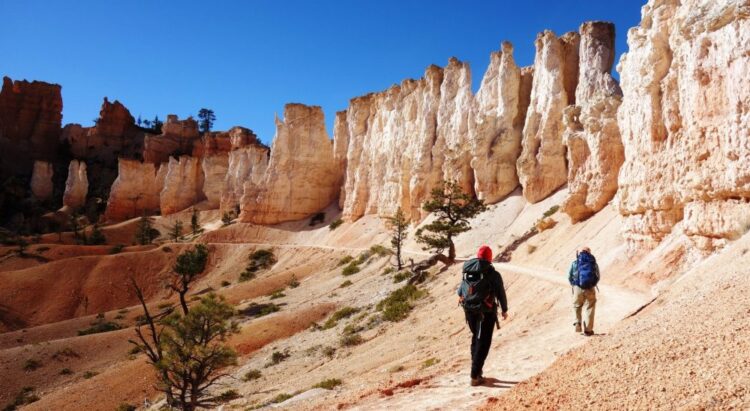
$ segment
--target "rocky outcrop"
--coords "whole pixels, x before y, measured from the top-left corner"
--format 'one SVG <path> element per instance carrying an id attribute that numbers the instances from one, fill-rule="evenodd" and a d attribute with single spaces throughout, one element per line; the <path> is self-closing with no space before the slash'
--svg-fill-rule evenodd
<path id="1" fill-rule="evenodd" d="M 199 158 L 188 156 L 181 156 L 177 159 L 172 156 L 166 166 L 167 170 L 164 180 L 164 185 L 159 197 L 160 199 L 160 207 L 162 215 L 167 215 L 181 211 L 203 200 L 204 198 L 202 190 L 203 186 L 203 172 Z"/>
<path id="2" fill-rule="evenodd" d="M 44 201 L 50 199 L 53 193 L 53 182 L 52 180 L 54 172 L 52 163 L 36 160 L 33 165 L 32 175 L 30 184 L 30 188 L 33 195 L 37 200 Z"/>
<path id="3" fill-rule="evenodd" d="M 333 147 L 325 128 L 323 112 L 320 107 L 297 104 L 286 104 L 283 121 L 276 119 L 276 133 L 271 150 L 269 163 L 260 185 L 255 189 L 246 185 L 241 200 L 241 221 L 263 224 L 270 224 L 301 219 L 324 208 L 337 198 L 338 190 L 335 184 L 339 179 L 333 155 Z"/>
<path id="4" fill-rule="evenodd" d="M 235 126 L 225 132 L 212 132 L 202 137 L 200 141 L 194 144 L 192 155 L 198 157 L 203 157 L 221 154 L 226 154 L 233 150 L 252 145 L 259 145 L 261 144 L 257 137 L 252 130 L 239 126 Z"/>
<path id="5" fill-rule="evenodd" d="M 579 32 L 581 36 L 579 55 L 579 74 L 576 96 L 577 105 L 567 107 L 564 112 L 564 122 L 565 127 L 564 140 L 567 147 L 568 175 L 568 195 L 560 208 L 575 222 L 588 218 L 606 206 L 616 193 L 618 173 L 624 160 L 624 152 L 616 117 L 622 98 L 620 87 L 610 74 L 615 56 L 615 24 L 604 22 L 588 22 L 581 25 Z"/>
<path id="6" fill-rule="evenodd" d="M 198 124 L 192 117 L 183 120 L 179 120 L 176 115 L 168 115 L 167 120 L 162 126 L 162 134 L 154 136 L 150 135 L 144 139 L 143 161 L 159 164 L 169 161 L 169 158 L 173 156 L 178 157 L 192 154 L 195 149 L 195 145 L 200 143 L 200 136 Z"/>
<path id="7" fill-rule="evenodd" d="M 14 81 L 4 76 L 2 88 L 0 92 L 0 170 L 12 175 L 17 174 L 29 175 L 32 171 L 34 160 L 51 161 L 56 157 L 61 130 L 62 108 L 61 86 L 37 81 Z"/>
<path id="8" fill-rule="evenodd" d="M 528 106 L 532 72 L 527 70 L 526 82 L 522 84 L 521 69 L 517 67 L 513 58 L 513 46 L 508 42 L 503 42 L 501 51 L 491 53 L 490 62 L 475 100 L 475 106 L 471 113 L 471 125 L 469 141 L 471 145 L 471 166 L 474 171 L 475 188 L 476 196 L 488 203 L 495 203 L 514 190 L 519 184 L 516 168 L 516 162 L 521 152 L 521 136 L 526 110 Z"/>
<path id="9" fill-rule="evenodd" d="M 126 219 L 140 216 L 144 214 L 153 214 L 160 210 L 160 194 L 162 190 L 167 170 L 166 164 L 158 167 L 151 163 L 146 163 L 130 159 L 120 159 L 118 166 L 118 175 L 111 188 L 105 216 L 108 221 L 121 221 Z"/>
<path id="10" fill-rule="evenodd" d="M 249 192 L 257 192 L 264 177 L 268 163 L 269 151 L 267 147 L 260 145 L 251 145 L 246 147 L 237 149 L 229 152 L 228 157 L 228 166 L 224 181 L 221 195 L 220 208 L 223 212 L 236 211 L 240 209 L 240 201 L 245 191 L 246 185 Z"/>
<path id="11" fill-rule="evenodd" d="M 107 167 L 114 168 L 119 157 L 140 159 L 142 155 L 144 140 L 147 133 L 137 126 L 133 117 L 125 106 L 117 100 L 111 102 L 105 97 L 95 126 L 88 128 L 75 124 L 66 125 L 63 130 L 61 139 L 69 145 L 71 154 L 78 159 L 96 160 L 104 163 Z"/>
<path id="12" fill-rule="evenodd" d="M 334 120 L 334 161 L 336 162 L 337 168 L 340 172 L 337 187 L 339 187 L 339 207 L 343 208 L 346 199 L 345 180 L 347 173 L 347 159 L 349 144 L 349 134 L 346 111 L 338 111 Z"/>
<path id="13" fill-rule="evenodd" d="M 535 42 L 536 50 L 534 65 L 534 74 L 529 106 L 523 131 L 522 151 L 517 163 L 517 168 L 520 182 L 523 187 L 523 195 L 532 204 L 545 198 L 567 182 L 566 155 L 562 137 L 563 133 L 563 110 L 570 104 L 575 104 L 575 91 L 578 75 L 578 52 L 580 37 L 578 33 L 570 32 L 558 38 L 552 31 L 545 31 L 538 35 Z"/>
<path id="14" fill-rule="evenodd" d="M 747 51 L 750 40 L 750 11 L 745 0 L 710 2 L 694 0 L 651 0 L 642 10 L 642 23 L 628 33 L 629 52 L 623 56 L 618 66 L 624 98 L 617 115 L 625 150 L 625 161 L 620 172 L 618 197 L 620 212 L 626 217 L 623 235 L 631 251 L 652 248 L 674 229 L 675 224 L 684 219 L 682 228 L 701 250 L 710 250 L 748 231 L 750 211 L 750 142 L 748 138 L 750 97 L 750 56 Z"/>
<path id="15" fill-rule="evenodd" d="M 87 166 L 84 161 L 72 160 L 69 165 L 67 179 L 65 185 L 65 189 L 63 197 L 63 206 L 75 210 L 80 208 L 85 205 L 89 186 L 87 172 Z"/>

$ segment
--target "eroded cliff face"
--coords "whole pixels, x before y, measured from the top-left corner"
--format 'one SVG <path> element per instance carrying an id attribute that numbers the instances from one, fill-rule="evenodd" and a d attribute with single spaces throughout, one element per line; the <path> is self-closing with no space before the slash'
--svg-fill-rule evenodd
<path id="1" fill-rule="evenodd" d="M 750 97 L 750 6 L 743 0 L 714 2 L 700 1 L 653 0 L 643 7 L 641 25 L 628 32 L 629 52 L 623 56 L 618 66 L 624 98 L 618 113 L 618 121 L 624 143 L 626 160 L 620 172 L 618 196 L 620 211 L 626 218 L 623 234 L 631 251 L 653 248 L 682 220 L 682 228 L 698 248 L 708 251 L 744 233 L 750 223 L 750 141 L 748 137 Z"/>
<path id="2" fill-rule="evenodd" d="M 162 126 L 162 134 L 146 136 L 144 141 L 143 158 L 144 161 L 158 164 L 168 162 L 171 156 L 179 156 L 192 154 L 196 145 L 201 145 L 198 124 L 192 117 L 183 120 L 179 120 L 176 115 L 168 115 L 166 121 Z"/>
<path id="3" fill-rule="evenodd" d="M 32 171 L 34 160 L 48 161 L 54 160 L 57 152 L 61 130 L 62 112 L 62 98 L 60 85 L 36 81 L 14 81 L 4 76 L 2 88 L 0 92 L 0 169 L 10 175 L 19 174 L 29 175 Z"/>
<path id="4" fill-rule="evenodd" d="M 268 164 L 269 152 L 268 148 L 261 145 L 252 145 L 231 151 L 228 155 L 228 166 L 223 185 L 220 202 L 220 209 L 224 212 L 236 212 L 240 210 L 240 201 L 245 191 L 246 186 L 250 192 L 257 192 L 258 188 L 263 180 Z"/>
<path id="5" fill-rule="evenodd" d="M 576 91 L 576 100 L 578 104 L 567 107 L 564 112 L 564 141 L 567 148 L 568 182 L 568 195 L 560 208 L 575 222 L 585 219 L 604 208 L 616 193 L 618 173 L 624 160 L 624 151 L 617 121 L 617 112 L 622 100 L 622 93 L 618 84 L 610 74 L 615 56 L 615 28 L 612 23 L 602 22 L 588 22 L 581 25 L 579 32 L 581 36 L 579 55 L 579 76 Z"/>
<path id="6" fill-rule="evenodd" d="M 34 161 L 30 185 L 31 192 L 36 199 L 43 201 L 50 199 L 53 193 L 53 182 L 52 180 L 54 172 L 52 164 L 48 162 L 36 160 L 38 161 Z"/>
<path id="7" fill-rule="evenodd" d="M 178 159 L 171 157 L 166 165 L 161 165 L 167 169 L 165 176 L 163 187 L 159 195 L 160 207 L 162 215 L 168 215 L 186 209 L 191 206 L 196 204 L 204 199 L 203 192 L 203 172 L 200 159 L 196 157 L 186 156 L 180 156 Z"/>
<path id="8" fill-rule="evenodd" d="M 160 210 L 160 194 L 163 188 L 167 170 L 167 165 L 157 166 L 151 163 L 128 159 L 120 159 L 118 165 L 118 175 L 111 188 L 105 216 L 108 221 L 121 221 L 129 218 L 138 217 L 144 214 L 153 214 Z"/>
<path id="9" fill-rule="evenodd" d="M 570 32 L 558 38 L 549 30 L 538 35 L 535 42 L 536 52 L 534 64 L 534 75 L 529 106 L 523 131 L 522 151 L 517 163 L 518 173 L 524 196 L 529 202 L 534 203 L 544 199 L 567 182 L 566 154 L 563 139 L 563 110 L 570 104 L 575 104 L 575 92 L 578 75 L 578 52 L 580 37 L 578 33 Z"/>
<path id="10" fill-rule="evenodd" d="M 300 104 L 286 104 L 283 121 L 276 118 L 276 133 L 271 150 L 271 156 L 260 185 L 256 187 L 246 183 L 241 201 L 240 221 L 269 224 L 301 219 L 324 208 L 337 198 L 338 188 L 335 184 L 340 179 L 334 158 L 332 143 L 326 131 L 322 108 L 315 106 L 307 106 Z"/>
<path id="11" fill-rule="evenodd" d="M 78 209 L 84 206 L 86 202 L 86 198 L 89 186 L 87 172 L 87 166 L 84 161 L 72 160 L 69 165 L 68 174 L 65 185 L 65 189 L 63 197 L 63 206 L 68 207 L 74 210 Z"/>

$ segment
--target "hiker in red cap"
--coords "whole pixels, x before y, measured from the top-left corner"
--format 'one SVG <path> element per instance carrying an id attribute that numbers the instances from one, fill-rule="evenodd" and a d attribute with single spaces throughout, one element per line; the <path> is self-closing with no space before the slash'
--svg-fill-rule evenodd
<path id="1" fill-rule="evenodd" d="M 501 275 L 492 267 L 492 249 L 488 246 L 484 245 L 479 248 L 476 258 L 465 261 L 463 268 L 462 281 L 458 289 L 459 302 L 464 308 L 466 320 L 472 334 L 471 351 L 472 364 L 471 369 L 471 386 L 476 386 L 483 383 L 482 369 L 490 348 L 495 324 L 499 327 L 497 315 L 498 302 L 502 310 L 502 318 L 507 320 L 507 300 Z"/>

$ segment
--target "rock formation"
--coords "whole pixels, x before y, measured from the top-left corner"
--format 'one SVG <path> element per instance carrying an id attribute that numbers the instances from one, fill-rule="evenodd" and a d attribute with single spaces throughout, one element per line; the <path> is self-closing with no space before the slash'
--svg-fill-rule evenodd
<path id="1" fill-rule="evenodd" d="M 503 42 L 501 51 L 491 53 L 490 62 L 475 100 L 475 106 L 471 113 L 471 125 L 469 141 L 471 145 L 471 166 L 474 170 L 475 190 L 477 197 L 490 204 L 498 201 L 515 189 L 519 183 L 515 165 L 521 150 L 521 133 L 529 99 L 531 71 L 527 77 L 526 87 L 522 87 L 521 69 L 517 67 L 513 58 L 513 46 L 508 42 Z"/>
<path id="2" fill-rule="evenodd" d="M 731 0 L 718 2 L 663 0 L 651 0 L 642 10 L 642 24 L 628 32 L 629 52 L 623 56 L 618 66 L 624 98 L 618 113 L 618 121 L 625 149 L 625 162 L 620 173 L 618 194 L 620 211 L 626 218 L 623 235 L 632 251 L 651 248 L 672 231 L 675 224 L 684 218 L 683 229 L 701 250 L 710 250 L 744 233 L 750 224 L 750 142 L 748 138 L 750 97 L 750 56 L 747 52 L 750 41 L 750 21 L 747 1 Z"/>
<path id="3" fill-rule="evenodd" d="M 564 140 L 567 147 L 568 175 L 568 195 L 562 205 L 562 210 L 569 215 L 574 222 L 586 219 L 606 206 L 616 193 L 618 173 L 624 160 L 624 153 L 616 117 L 622 98 L 620 87 L 610 74 L 615 56 L 615 24 L 603 22 L 588 22 L 581 25 L 579 32 L 581 36 L 579 55 L 579 74 L 576 96 L 577 105 L 567 107 L 564 112 L 564 121 L 565 129 Z"/>
<path id="4" fill-rule="evenodd" d="M 223 188 L 221 195 L 220 209 L 224 212 L 237 211 L 240 207 L 240 201 L 244 193 L 246 185 L 249 191 L 256 192 L 262 181 L 265 174 L 268 163 L 269 149 L 261 145 L 251 145 L 246 147 L 231 151 L 228 155 L 228 167 L 224 181 Z"/>
<path id="5" fill-rule="evenodd" d="M 567 182 L 566 155 L 562 137 L 563 131 L 563 111 L 566 106 L 575 102 L 575 91 L 578 75 L 578 50 L 580 37 L 578 33 L 570 32 L 558 38 L 549 30 L 538 35 L 535 42 L 536 52 L 534 64 L 534 74 L 530 100 L 523 131 L 522 151 L 517 163 L 518 173 L 524 196 L 532 204 L 545 198 Z"/>
<path id="6" fill-rule="evenodd" d="M 160 203 L 160 207 L 162 215 L 168 215 L 185 209 L 203 200 L 203 172 L 199 158 L 188 156 L 180 156 L 178 160 L 171 156 L 166 166 L 167 170 L 165 175 L 163 188 L 159 195 Z"/>
<path id="7" fill-rule="evenodd" d="M 69 165 L 67 179 L 65 185 L 65 189 L 63 197 L 63 206 L 68 207 L 74 210 L 78 209 L 84 206 L 86 202 L 86 198 L 89 186 L 87 172 L 87 166 L 84 161 L 72 160 Z"/>
<path id="8" fill-rule="evenodd" d="M 36 199 L 43 201 L 50 199 L 53 193 L 53 185 L 52 178 L 54 173 L 52 164 L 48 162 L 36 160 L 33 165 L 32 175 L 30 185 L 31 192 Z"/>
<path id="9" fill-rule="evenodd" d="M 130 159 L 119 159 L 118 175 L 111 188 L 105 216 L 107 220 L 118 221 L 143 215 L 156 213 L 160 208 L 160 194 L 162 190 L 167 170 L 166 164 L 158 167 L 151 163 L 146 163 Z"/>
<path id="10" fill-rule="evenodd" d="M 0 170 L 10 174 L 20 174 L 29 175 L 32 171 L 34 160 L 52 161 L 56 155 L 61 131 L 62 107 L 61 86 L 38 81 L 29 82 L 25 81 L 14 81 L 4 76 L 2 88 L 0 92 Z"/>
<path id="11" fill-rule="evenodd" d="M 207 156 L 202 159 L 201 165 L 203 176 L 202 192 L 207 202 L 207 207 L 214 209 L 219 208 L 226 178 L 229 164 L 228 155 L 224 153 Z"/>
<path id="12" fill-rule="evenodd" d="M 154 136 L 150 135 L 145 137 L 143 155 L 143 160 L 150 163 L 159 164 L 169 161 L 170 156 L 180 157 L 179 156 L 192 154 L 196 143 L 200 144 L 200 135 L 197 122 L 191 117 L 184 120 L 179 120 L 176 115 L 168 115 L 167 120 L 162 127 L 162 134 Z"/>
<path id="13" fill-rule="evenodd" d="M 286 104 L 284 111 L 284 121 L 276 119 L 276 133 L 271 150 L 271 156 L 260 186 L 255 189 L 246 185 L 241 200 L 241 221 L 263 224 L 271 224 L 304 218 L 328 206 L 338 196 L 338 190 L 335 184 L 340 179 L 333 155 L 332 143 L 325 129 L 323 112 L 320 107 L 297 104 Z"/>

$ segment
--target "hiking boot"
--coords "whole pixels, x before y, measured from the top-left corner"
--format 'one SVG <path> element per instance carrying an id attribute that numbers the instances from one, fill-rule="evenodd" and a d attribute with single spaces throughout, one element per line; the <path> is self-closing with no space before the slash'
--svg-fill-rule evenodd
<path id="1" fill-rule="evenodd" d="M 594 332 L 592 331 L 584 331 L 583 335 L 588 336 L 593 336 L 594 334 Z"/>
<path id="2" fill-rule="evenodd" d="M 575 332 L 577 333 L 581 333 L 582 331 L 582 327 L 580 323 L 576 324 L 575 325 Z"/>

